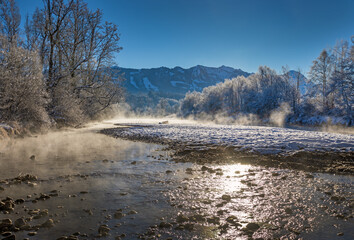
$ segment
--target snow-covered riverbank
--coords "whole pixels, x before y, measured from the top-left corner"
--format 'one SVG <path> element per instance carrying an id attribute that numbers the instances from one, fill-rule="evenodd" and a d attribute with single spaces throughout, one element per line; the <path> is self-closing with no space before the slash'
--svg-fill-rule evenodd
<path id="1" fill-rule="evenodd" d="M 204 124 L 192 122 L 184 122 L 172 121 L 168 124 L 158 124 L 158 121 L 148 120 L 125 120 L 127 121 L 120 120 L 118 124 L 134 126 L 129 128 L 119 128 L 113 133 L 116 137 L 127 138 L 132 138 L 150 140 L 157 140 L 163 143 L 182 143 L 188 145 L 195 146 L 199 145 L 204 146 L 221 146 L 234 147 L 235 150 L 265 154 L 291 155 L 301 152 L 320 152 L 324 153 L 329 152 L 333 152 L 354 153 L 354 135 L 300 130 L 274 127 L 252 126 L 228 125 Z"/>

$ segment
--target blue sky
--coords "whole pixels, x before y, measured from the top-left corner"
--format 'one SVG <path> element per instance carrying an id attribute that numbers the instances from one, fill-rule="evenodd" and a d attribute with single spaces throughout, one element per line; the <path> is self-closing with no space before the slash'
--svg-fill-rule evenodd
<path id="1" fill-rule="evenodd" d="M 179 66 L 187 68 L 200 64 L 201 65 L 217 67 L 223 65 L 229 66 L 251 72 L 256 72 L 259 65 L 266 65 L 278 71 L 286 64 L 292 69 L 301 68 L 304 72 L 308 71 L 313 60 L 318 56 L 322 49 L 331 47 L 340 39 L 350 40 L 351 35 L 354 35 L 354 0 L 348 0 L 244 0 L 98 0 L 87 0 L 89 7 L 93 9 L 99 8 L 103 10 L 105 20 L 113 22 L 118 25 L 121 35 L 121 44 L 123 51 L 117 55 L 116 61 L 119 66 L 135 68 L 147 68 L 164 66 L 169 67 Z M 30 16 L 35 8 L 43 3 L 39 0 L 17 0 L 24 21 L 27 12 Z"/>

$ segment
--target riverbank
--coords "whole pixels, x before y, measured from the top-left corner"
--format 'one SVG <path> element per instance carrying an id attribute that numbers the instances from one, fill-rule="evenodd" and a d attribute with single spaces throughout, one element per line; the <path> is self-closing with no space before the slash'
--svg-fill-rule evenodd
<path id="1" fill-rule="evenodd" d="M 119 128 L 101 130 L 102 133 L 115 137 L 136 141 L 166 145 L 168 149 L 174 150 L 173 160 L 180 162 L 194 162 L 200 164 L 210 163 L 237 162 L 260 165 L 270 167 L 276 167 L 301 170 L 312 172 L 321 172 L 343 174 L 354 174 L 354 136 L 341 134 L 310 131 L 270 127 L 242 126 L 214 125 L 178 124 L 154 124 L 150 123 L 146 124 L 127 124 L 121 123 Z"/>

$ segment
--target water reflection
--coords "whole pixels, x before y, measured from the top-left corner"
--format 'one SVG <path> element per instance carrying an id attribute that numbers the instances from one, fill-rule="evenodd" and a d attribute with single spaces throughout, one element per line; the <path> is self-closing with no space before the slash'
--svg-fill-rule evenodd
<path id="1" fill-rule="evenodd" d="M 80 232 L 79 239 L 93 239 L 97 237 L 99 225 L 105 224 L 111 229 L 109 239 L 113 239 L 125 233 L 126 239 L 149 238 L 196 239 L 246 239 L 250 238 L 269 239 L 333 239 L 342 234 L 341 239 L 354 239 L 352 228 L 353 187 L 353 177 L 321 174 L 311 174 L 295 171 L 272 169 L 235 163 L 222 165 L 211 164 L 202 166 L 190 163 L 175 163 L 169 160 L 170 152 L 161 150 L 164 146 L 120 140 L 94 133 L 103 126 L 96 125 L 89 129 L 85 129 L 54 133 L 29 139 L 21 139 L 8 143 L 7 147 L 1 149 L 1 179 L 0 186 L 4 188 L 0 193 L 0 200 L 10 195 L 14 200 L 24 198 L 25 203 L 16 205 L 13 212 L 0 212 L 0 219 L 9 218 L 14 221 L 21 216 L 28 217 L 31 209 L 48 209 L 48 215 L 28 222 L 33 226 L 52 218 L 56 226 L 50 229 L 38 228 L 35 239 L 55 239 L 61 236 Z M 20 173 L 29 173 L 38 176 L 37 185 L 31 186 L 25 182 L 14 184 L 9 178 L 15 178 Z M 29 231 L 16 232 L 17 238 L 26 238 Z M 36 200 L 42 194 L 54 195 L 45 201 Z M 117 210 L 122 216 L 117 218 Z M 29 159 L 33 154 L 36 159 Z M 52 194 L 54 189 L 58 194 Z"/>

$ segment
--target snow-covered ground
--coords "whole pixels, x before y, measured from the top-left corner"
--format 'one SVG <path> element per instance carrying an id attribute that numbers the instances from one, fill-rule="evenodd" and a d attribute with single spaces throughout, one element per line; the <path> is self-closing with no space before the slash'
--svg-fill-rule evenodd
<path id="1" fill-rule="evenodd" d="M 158 120 L 154 119 L 123 119 L 119 120 L 115 120 L 116 123 L 138 125 L 144 124 L 149 127 L 136 127 L 123 129 L 116 132 L 116 136 L 132 138 L 134 137 L 138 138 L 142 137 L 152 139 L 159 139 L 163 142 L 182 142 L 191 145 L 206 145 L 229 146 L 241 151 L 255 152 L 263 154 L 279 154 L 290 155 L 300 151 L 319 152 L 339 152 L 354 153 L 354 135 L 300 130 L 274 127 L 251 126 L 227 125 L 205 124 L 191 121 L 169 120 L 169 124 L 158 124 Z"/>

